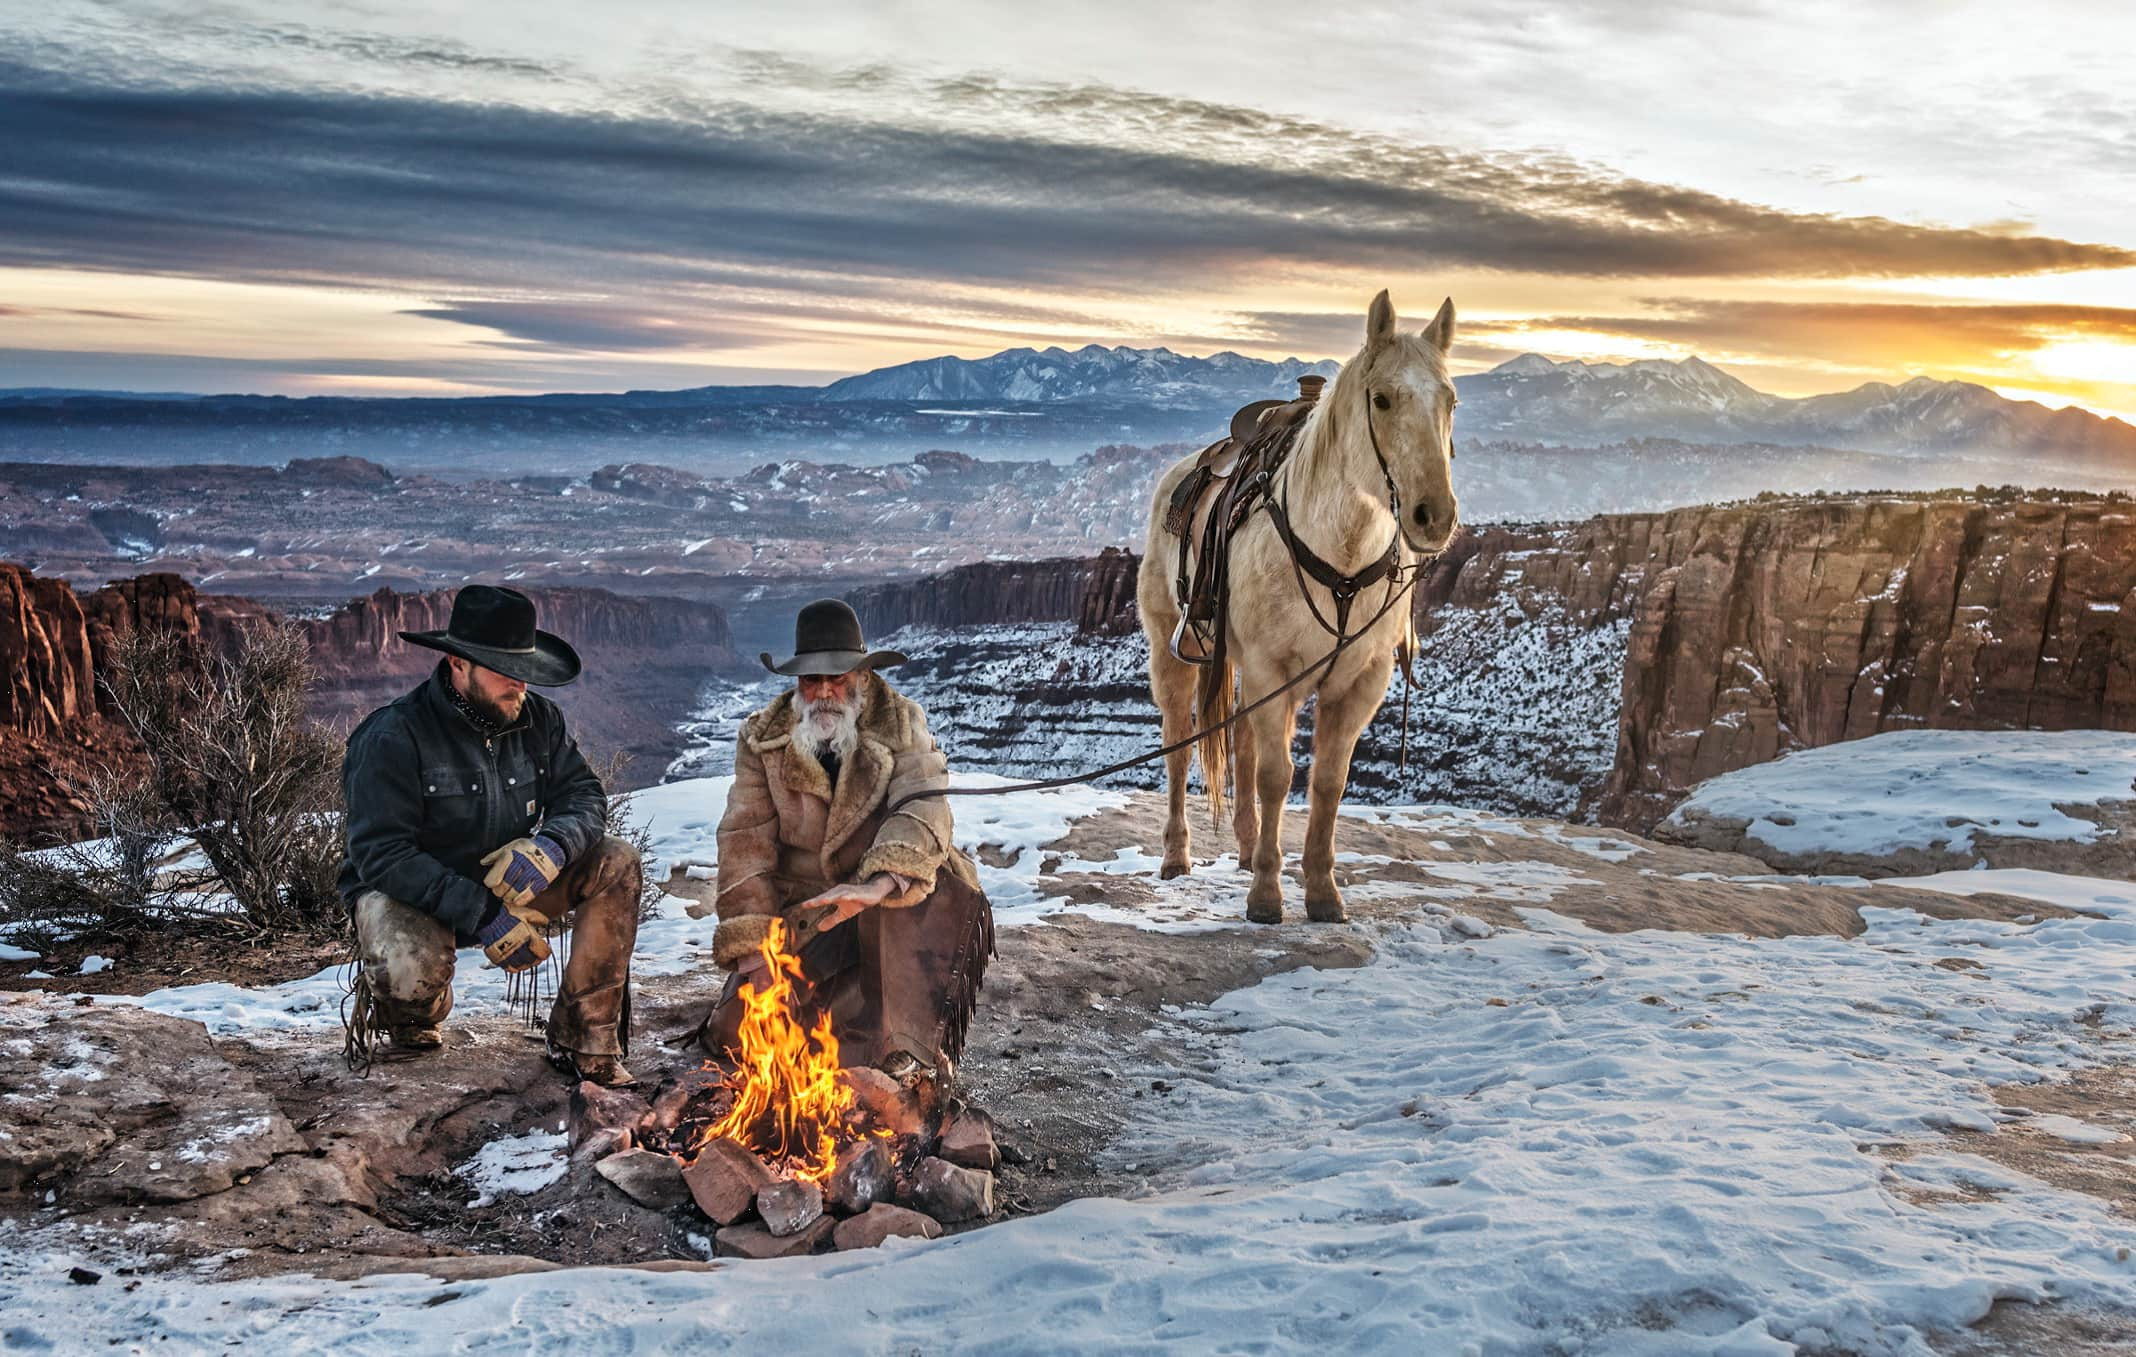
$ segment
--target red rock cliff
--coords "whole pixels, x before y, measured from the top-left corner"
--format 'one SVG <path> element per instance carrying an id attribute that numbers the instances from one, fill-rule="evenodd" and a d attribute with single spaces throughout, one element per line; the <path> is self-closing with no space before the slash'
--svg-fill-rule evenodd
<path id="1" fill-rule="evenodd" d="M 1645 576 L 1626 661 L 1618 756 L 1598 812 L 1606 822 L 1641 828 L 1654 824 L 1701 779 L 1801 749 L 1903 728 L 2136 729 L 2136 510 L 2119 501 L 1849 499 L 1682 510 L 1659 517 L 1645 536 Z"/>

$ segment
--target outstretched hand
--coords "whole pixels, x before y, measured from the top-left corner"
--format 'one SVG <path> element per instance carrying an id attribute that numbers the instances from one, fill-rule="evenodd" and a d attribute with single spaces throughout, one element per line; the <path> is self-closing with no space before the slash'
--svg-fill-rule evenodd
<path id="1" fill-rule="evenodd" d="M 822 933 L 841 925 L 865 910 L 876 906 L 899 891 L 898 881 L 887 873 L 877 873 L 865 882 L 838 885 L 823 891 L 793 907 L 792 914 L 798 931 L 794 945 L 797 949 Z"/>

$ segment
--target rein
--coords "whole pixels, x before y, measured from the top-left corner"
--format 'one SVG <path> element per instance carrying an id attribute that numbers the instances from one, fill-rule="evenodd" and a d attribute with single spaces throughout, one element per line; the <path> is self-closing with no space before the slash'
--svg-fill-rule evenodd
<path id="1" fill-rule="evenodd" d="M 1384 554 L 1360 572 L 1345 576 L 1316 553 L 1293 532 L 1286 507 L 1263 487 L 1261 501 L 1288 550 L 1301 595 L 1317 623 L 1336 640 L 1331 648 L 1270 692 L 1239 709 L 1224 720 L 1155 749 L 1091 771 L 1061 777 L 982 788 L 939 788 L 912 792 L 887 805 L 885 814 L 892 814 L 914 801 L 939 797 L 999 795 L 1080 785 L 1168 756 L 1226 730 L 1325 668 L 1330 676 L 1340 655 L 1369 633 L 1400 602 L 1409 597 L 1429 560 L 1421 558 L 1405 567 L 1399 561 L 1400 547 L 1406 540 L 1401 528 L 1398 491 L 1376 435 L 1368 400 L 1365 417 L 1373 448 L 1389 493 L 1389 507 L 1395 518 L 1395 535 Z M 1389 595 L 1367 621 L 1353 633 L 1347 626 L 1355 596 L 1384 578 Z M 1312 599 L 1304 580 L 1307 573 L 1329 590 L 1335 601 L 1336 621 L 1330 626 Z M 1401 753 L 1401 769 L 1405 771 L 1410 686 L 1416 681 L 1405 658 Z M 1290 468 L 1286 464 L 1280 497 L 1286 503 Z"/>

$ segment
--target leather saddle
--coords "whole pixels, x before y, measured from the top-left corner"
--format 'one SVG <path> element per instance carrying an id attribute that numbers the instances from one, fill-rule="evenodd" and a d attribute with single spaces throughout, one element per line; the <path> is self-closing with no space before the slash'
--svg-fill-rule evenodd
<path id="1" fill-rule="evenodd" d="M 1217 655 L 1227 584 L 1230 539 L 1267 492 L 1270 479 L 1285 461 L 1306 418 L 1316 404 L 1327 379 L 1312 374 L 1299 378 L 1300 395 L 1291 401 L 1261 400 L 1241 407 L 1232 418 L 1229 436 L 1206 447 L 1173 491 L 1163 525 L 1180 539 L 1176 586 L 1182 617 L 1169 642 L 1172 655 L 1188 663 L 1205 666 Z"/>

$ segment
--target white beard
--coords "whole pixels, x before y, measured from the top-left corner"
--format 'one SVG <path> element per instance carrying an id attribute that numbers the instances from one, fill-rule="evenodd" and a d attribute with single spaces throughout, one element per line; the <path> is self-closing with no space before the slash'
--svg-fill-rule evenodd
<path id="1" fill-rule="evenodd" d="M 843 705 L 825 702 L 811 703 L 797 696 L 795 700 L 801 714 L 796 734 L 820 763 L 827 754 L 835 756 L 841 766 L 848 763 L 857 746 L 860 703 L 857 693 L 850 703 Z"/>

